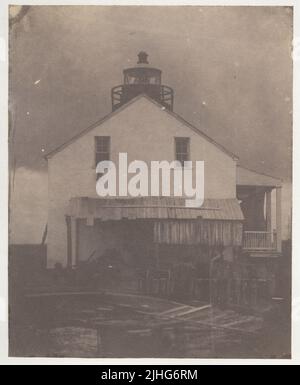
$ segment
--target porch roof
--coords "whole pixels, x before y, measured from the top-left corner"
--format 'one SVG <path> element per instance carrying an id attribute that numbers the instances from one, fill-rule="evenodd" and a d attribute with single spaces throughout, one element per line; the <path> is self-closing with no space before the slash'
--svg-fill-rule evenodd
<path id="1" fill-rule="evenodd" d="M 267 175 L 259 173 L 255 171 L 241 166 L 237 166 L 237 182 L 236 182 L 238 186 L 252 186 L 275 187 L 279 187 L 282 185 L 282 181 L 280 179 Z"/>
<path id="2" fill-rule="evenodd" d="M 185 207 L 185 200 L 182 198 L 156 197 L 120 198 L 102 198 L 80 197 L 75 197 L 70 199 L 67 215 L 77 218 L 91 218 L 104 220 L 116 220 L 127 219 L 131 220 L 138 219 L 184 219 L 186 220 L 199 218 L 217 220 L 230 220 L 241 221 L 245 219 L 237 199 L 206 199 L 201 208 L 189 208 Z"/>

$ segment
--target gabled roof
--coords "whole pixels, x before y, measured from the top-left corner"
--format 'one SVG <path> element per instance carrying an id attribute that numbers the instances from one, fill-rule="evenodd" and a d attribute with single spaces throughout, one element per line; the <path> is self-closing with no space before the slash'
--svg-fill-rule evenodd
<path id="1" fill-rule="evenodd" d="M 239 186 L 252 186 L 275 187 L 279 187 L 282 185 L 282 181 L 280 179 L 267 175 L 260 173 L 242 166 L 238 165 L 237 168 L 237 180 L 236 184 Z"/>
<path id="2" fill-rule="evenodd" d="M 238 160 L 238 157 L 229 151 L 224 147 L 215 141 L 199 129 L 193 125 L 177 114 L 169 110 L 145 94 L 141 94 L 136 97 L 132 99 L 127 103 L 123 105 L 116 110 L 110 113 L 99 120 L 65 142 L 58 147 L 51 151 L 46 154 L 45 157 L 46 159 L 50 158 L 55 154 L 60 151 L 91 130 L 97 127 L 109 119 L 122 111 L 134 103 L 141 98 L 145 98 L 152 103 L 161 109 L 159 110 L 163 109 L 165 113 L 169 114 L 182 123 L 186 126 L 190 128 L 195 132 L 217 147 L 222 151 L 235 160 Z"/>

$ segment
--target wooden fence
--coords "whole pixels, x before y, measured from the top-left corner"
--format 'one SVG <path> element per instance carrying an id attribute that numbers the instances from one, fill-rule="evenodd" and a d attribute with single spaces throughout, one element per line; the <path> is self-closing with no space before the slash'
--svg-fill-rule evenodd
<path id="1" fill-rule="evenodd" d="M 171 271 L 165 270 L 147 270 L 144 275 L 139 277 L 139 290 L 144 294 L 151 295 L 178 300 L 197 300 L 211 303 L 216 305 L 249 309 L 255 309 L 258 307 L 266 305 L 271 299 L 272 285 L 272 279 L 251 277 L 250 278 L 243 274 L 239 276 L 227 276 L 224 273 L 217 277 L 203 278 L 193 277 L 187 273 L 184 278 Z"/>

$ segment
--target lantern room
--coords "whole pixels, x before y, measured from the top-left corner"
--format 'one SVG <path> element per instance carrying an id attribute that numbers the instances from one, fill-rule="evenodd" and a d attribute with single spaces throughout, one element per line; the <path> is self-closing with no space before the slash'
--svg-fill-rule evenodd
<path id="1" fill-rule="evenodd" d="M 172 88 L 161 84 L 161 70 L 149 66 L 148 57 L 146 52 L 141 51 L 138 55 L 137 66 L 123 70 L 124 78 L 123 84 L 112 88 L 111 94 L 112 98 L 112 109 L 113 111 L 140 94 L 144 93 L 170 110 L 173 110 L 173 105 L 174 93 Z"/>

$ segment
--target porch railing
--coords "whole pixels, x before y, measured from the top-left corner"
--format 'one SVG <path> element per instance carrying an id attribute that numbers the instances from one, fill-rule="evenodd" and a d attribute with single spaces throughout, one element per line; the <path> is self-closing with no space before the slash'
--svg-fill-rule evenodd
<path id="1" fill-rule="evenodd" d="M 269 232 L 263 231 L 244 231 L 243 242 L 243 248 L 249 250 L 272 250 L 276 249 L 276 233 Z"/>

